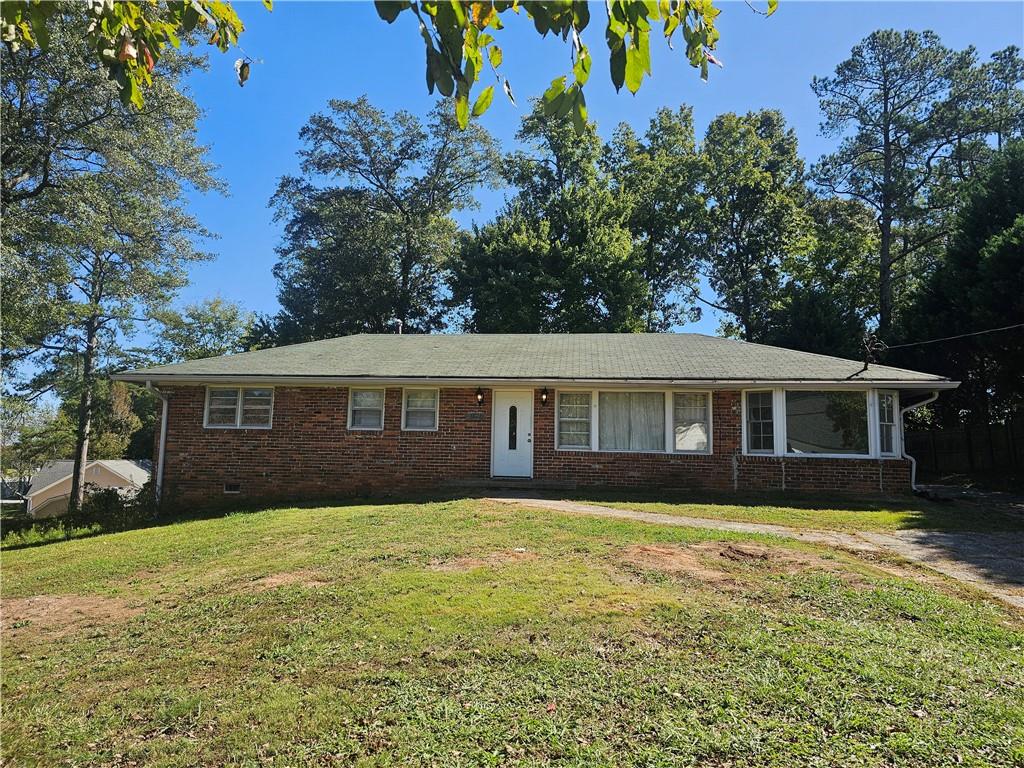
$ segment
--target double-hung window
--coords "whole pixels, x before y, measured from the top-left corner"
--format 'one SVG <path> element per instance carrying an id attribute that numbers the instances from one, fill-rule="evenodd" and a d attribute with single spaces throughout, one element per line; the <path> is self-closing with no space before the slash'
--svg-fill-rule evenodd
<path id="1" fill-rule="evenodd" d="M 592 405 L 590 392 L 558 392 L 558 412 L 557 447 L 569 449 L 591 449 L 591 415 Z"/>
<path id="2" fill-rule="evenodd" d="M 351 389 L 350 393 L 349 408 L 349 429 L 358 430 L 382 430 L 384 422 L 384 411 L 385 389 Z"/>
<path id="3" fill-rule="evenodd" d="M 897 448 L 896 425 L 896 395 L 891 392 L 878 392 L 879 443 L 879 451 L 882 456 L 895 456 Z"/>
<path id="4" fill-rule="evenodd" d="M 673 398 L 673 451 L 678 452 L 707 453 L 709 449 L 710 423 L 710 393 L 674 393 Z"/>
<path id="5" fill-rule="evenodd" d="M 438 405 L 438 389 L 408 389 L 404 391 L 403 414 L 403 429 L 409 431 L 432 431 L 437 429 Z"/>
<path id="6" fill-rule="evenodd" d="M 270 428 L 272 424 L 273 398 L 273 388 L 240 388 L 212 387 L 208 389 L 205 419 L 205 426 L 209 428 Z"/>
<path id="7" fill-rule="evenodd" d="M 774 453 L 774 437 L 773 392 L 769 390 L 750 392 L 746 393 L 746 430 L 747 452 L 752 453 Z"/>
<path id="8" fill-rule="evenodd" d="M 598 398 L 598 439 L 599 449 L 603 451 L 665 451 L 665 394 L 661 392 L 600 392 Z"/>

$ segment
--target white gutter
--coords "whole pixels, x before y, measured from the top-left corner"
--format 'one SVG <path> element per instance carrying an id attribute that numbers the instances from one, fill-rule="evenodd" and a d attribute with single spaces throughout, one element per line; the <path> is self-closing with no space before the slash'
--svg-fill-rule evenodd
<path id="1" fill-rule="evenodd" d="M 157 464 L 155 478 L 155 499 L 158 505 L 161 499 L 166 441 L 169 403 L 167 395 L 161 392 L 147 380 L 146 387 L 156 395 L 162 402 L 162 409 L 160 431 L 160 436 L 158 446 Z"/>
<path id="2" fill-rule="evenodd" d="M 901 450 L 903 458 L 909 460 L 911 464 L 911 484 L 912 490 L 917 491 L 916 478 L 916 469 L 917 467 L 915 458 L 907 453 L 905 447 L 905 443 L 903 439 L 904 429 L 903 418 L 906 413 L 935 401 L 939 397 L 939 393 L 936 389 L 929 397 L 924 400 L 902 408 L 900 412 L 900 434 Z"/>

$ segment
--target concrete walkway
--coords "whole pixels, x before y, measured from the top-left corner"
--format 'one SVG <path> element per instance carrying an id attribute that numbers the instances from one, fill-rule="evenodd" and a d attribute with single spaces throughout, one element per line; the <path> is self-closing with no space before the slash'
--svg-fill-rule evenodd
<path id="1" fill-rule="evenodd" d="M 847 532 L 797 529 L 784 526 L 689 517 L 520 495 L 490 496 L 490 501 L 538 509 L 666 525 L 758 534 L 767 534 L 855 551 L 896 555 L 984 591 L 1010 605 L 1024 610 L 1024 532 L 975 533 L 914 530 L 887 532 Z"/>

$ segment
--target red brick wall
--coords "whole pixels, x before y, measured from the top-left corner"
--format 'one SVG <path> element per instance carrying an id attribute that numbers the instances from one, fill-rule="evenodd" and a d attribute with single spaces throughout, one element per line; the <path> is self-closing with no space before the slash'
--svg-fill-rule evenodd
<path id="1" fill-rule="evenodd" d="M 579 485 L 637 488 L 647 487 L 722 490 L 778 490 L 901 494 L 910 491 L 909 462 L 902 460 L 802 458 L 742 455 L 741 398 L 739 391 L 715 391 L 712 397 L 712 455 L 650 453 L 569 451 L 555 449 L 554 396 L 545 405 L 535 396 L 535 478 L 563 482 L 575 480 Z"/>
<path id="2" fill-rule="evenodd" d="M 173 503 L 247 498 L 292 500 L 432 488 L 447 485 L 488 481 L 490 470 L 491 391 L 485 390 L 484 405 L 476 405 L 475 388 L 445 388 L 440 391 L 438 431 L 430 432 L 401 431 L 401 388 L 386 389 L 384 431 L 348 431 L 347 426 L 348 388 L 278 387 L 275 391 L 273 428 L 228 430 L 203 428 L 204 387 L 167 387 L 170 398 L 164 477 L 164 498 Z M 740 394 L 723 390 L 713 394 L 713 455 L 563 451 L 554 449 L 554 396 L 543 405 L 536 390 L 534 410 L 534 479 L 581 486 L 685 488 L 724 490 L 813 490 L 873 493 L 906 493 L 909 489 L 909 463 L 902 460 L 790 458 L 741 455 Z M 240 496 L 224 495 L 224 483 L 240 483 Z"/>
<path id="3" fill-rule="evenodd" d="M 176 501 L 232 498 L 224 494 L 224 483 L 239 482 L 241 497 L 303 499 L 432 487 L 452 481 L 487 478 L 490 470 L 490 398 L 481 406 L 476 404 L 475 389 L 441 389 L 437 431 L 401 431 L 401 388 L 386 389 L 384 431 L 351 431 L 347 429 L 348 388 L 276 387 L 272 429 L 207 429 L 203 428 L 204 387 L 168 388 L 170 404 L 164 483 L 165 499 Z"/>

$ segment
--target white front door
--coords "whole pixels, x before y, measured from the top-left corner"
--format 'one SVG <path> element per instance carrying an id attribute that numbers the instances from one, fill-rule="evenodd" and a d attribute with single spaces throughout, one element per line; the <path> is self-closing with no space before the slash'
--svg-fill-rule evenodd
<path id="1" fill-rule="evenodd" d="M 533 428 L 533 391 L 502 391 L 494 391 L 492 422 L 492 477 L 531 477 L 533 466 L 532 434 Z"/>

